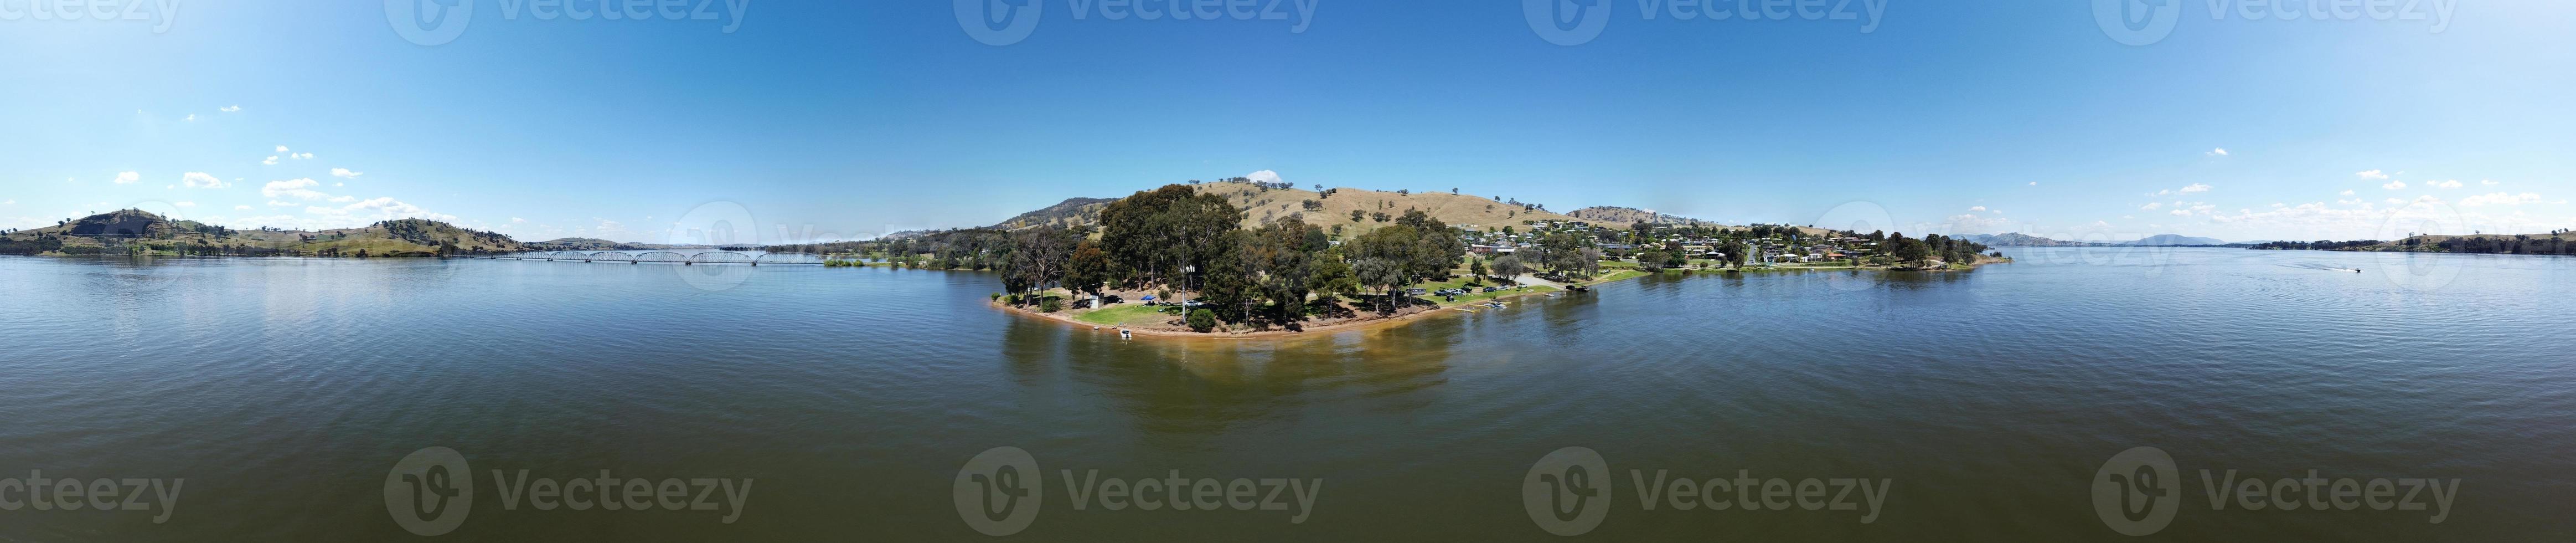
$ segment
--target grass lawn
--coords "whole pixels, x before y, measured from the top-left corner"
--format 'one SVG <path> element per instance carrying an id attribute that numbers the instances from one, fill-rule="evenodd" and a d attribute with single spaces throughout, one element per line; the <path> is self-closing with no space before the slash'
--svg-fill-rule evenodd
<path id="1" fill-rule="evenodd" d="M 1604 283 L 1632 278 L 1647 275 L 1648 273 L 1640 270 L 1632 269 L 1621 269 L 1613 271 L 1607 271 L 1590 283 Z"/>
<path id="2" fill-rule="evenodd" d="M 1107 326 L 1131 326 L 1158 325 L 1168 320 L 1170 316 L 1160 313 L 1160 306 L 1148 306 L 1132 304 L 1115 304 L 1107 308 L 1089 311 L 1076 316 L 1075 319 L 1083 322 Z"/>
<path id="3" fill-rule="evenodd" d="M 1493 298 L 1515 294 L 1528 293 L 1554 292 L 1560 290 L 1554 287 L 1532 285 L 1526 290 L 1515 290 L 1509 289 L 1493 292 L 1474 292 L 1459 296 L 1458 302 L 1448 302 L 1441 296 L 1430 294 L 1413 297 L 1417 299 L 1431 302 L 1442 307 L 1451 307 L 1481 302 Z M 1407 288 L 1422 288 L 1429 292 L 1449 288 L 1466 288 L 1471 291 L 1481 291 L 1483 286 L 1503 286 L 1489 281 L 1481 282 L 1475 287 L 1467 287 L 1470 281 L 1467 277 L 1461 276 L 1449 280 L 1417 283 Z"/>

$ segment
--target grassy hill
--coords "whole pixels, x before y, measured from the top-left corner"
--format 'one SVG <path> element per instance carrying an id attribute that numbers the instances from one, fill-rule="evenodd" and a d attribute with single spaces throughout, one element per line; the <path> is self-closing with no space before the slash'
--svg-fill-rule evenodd
<path id="1" fill-rule="evenodd" d="M 1301 215 L 1306 222 L 1328 227 L 1339 225 L 1364 231 L 1391 223 L 1392 217 L 1400 216 L 1409 210 L 1420 210 L 1448 225 L 1485 229 L 1520 225 L 1527 221 L 1577 221 L 1582 219 L 1516 204 L 1511 201 L 1463 194 L 1387 192 L 1353 188 L 1329 189 L 1330 195 L 1297 188 L 1271 188 L 1252 183 L 1228 181 L 1197 185 L 1199 192 L 1223 196 L 1232 204 L 1246 211 L 1245 228 L 1257 227 L 1293 215 Z M 1387 221 L 1377 221 L 1376 213 L 1383 213 L 1391 218 Z M 1353 211 L 1361 212 L 1361 220 L 1352 221 Z M 1626 228 L 1627 223 L 1604 226 Z"/>
<path id="2" fill-rule="evenodd" d="M 316 232 L 283 230 L 237 230 L 189 221 L 170 221 L 161 216 L 138 210 L 121 210 L 74 220 L 53 226 L 0 235 L 12 242 L 58 241 L 64 252 L 95 252 L 111 250 L 173 251 L 184 245 L 237 254 L 280 252 L 324 254 L 328 253 L 381 255 L 408 252 L 435 252 L 449 247 L 454 251 L 509 252 L 525 250 L 526 246 L 504 235 L 461 228 L 443 222 L 421 219 L 402 219 L 383 221 L 361 228 L 325 230 Z"/>
<path id="3" fill-rule="evenodd" d="M 1118 200 L 1114 198 L 1098 198 L 1074 197 L 1045 208 L 1024 213 L 1005 220 L 990 227 L 994 229 L 1013 230 L 1049 225 L 1063 227 L 1097 224 L 1099 211 L 1109 203 Z"/>
<path id="4" fill-rule="evenodd" d="M 1193 186 L 1199 193 L 1219 195 L 1246 213 L 1244 228 L 1253 228 L 1297 214 L 1307 222 L 1327 227 L 1342 225 L 1363 232 L 1392 222 L 1392 218 L 1418 208 L 1447 224 L 1485 228 L 1522 225 L 1525 221 L 1575 221 L 1583 219 L 1522 206 L 1508 200 L 1457 194 L 1388 192 L 1351 188 L 1329 189 L 1330 195 L 1306 189 L 1272 187 L 1244 181 L 1218 181 Z M 1099 211 L 1116 198 L 1073 198 L 1043 209 L 1025 213 L 995 225 L 993 229 L 1014 230 L 1046 225 L 1066 227 L 1097 225 Z M 1375 213 L 1388 214 L 1388 222 L 1376 220 Z M 1361 221 L 1351 220 L 1353 210 L 1361 212 Z M 1628 222 L 1605 226 L 1625 228 Z"/>
<path id="5" fill-rule="evenodd" d="M 1627 207 L 1613 206 L 1594 206 L 1580 209 L 1567 213 L 1567 215 L 1596 224 L 1632 225 L 1637 222 L 1647 222 L 1658 225 L 1691 226 L 1723 226 L 1716 223 L 1692 218 Z"/>

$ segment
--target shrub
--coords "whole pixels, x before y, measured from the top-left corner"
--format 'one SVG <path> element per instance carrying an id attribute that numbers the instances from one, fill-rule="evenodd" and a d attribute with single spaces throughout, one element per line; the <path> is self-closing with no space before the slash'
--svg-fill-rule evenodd
<path id="1" fill-rule="evenodd" d="M 1203 333 L 1212 331 L 1216 325 L 1216 318 L 1210 310 L 1204 309 L 1197 309 L 1188 313 L 1186 321 L 1188 325 L 1192 330 Z"/>
<path id="2" fill-rule="evenodd" d="M 1063 303 L 1060 298 L 1054 297 L 1044 297 L 1039 304 L 1039 311 L 1043 313 L 1052 313 L 1060 311 L 1063 307 Z"/>

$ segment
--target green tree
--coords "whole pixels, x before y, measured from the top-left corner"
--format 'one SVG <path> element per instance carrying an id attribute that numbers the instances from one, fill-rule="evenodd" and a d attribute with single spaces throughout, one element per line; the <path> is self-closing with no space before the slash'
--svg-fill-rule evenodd
<path id="1" fill-rule="evenodd" d="M 1190 311 L 1186 318 L 1187 325 L 1194 331 L 1204 333 L 1212 331 L 1217 326 L 1217 318 L 1210 310 L 1202 308 Z"/>
<path id="2" fill-rule="evenodd" d="M 1492 274 L 1496 277 L 1508 280 L 1514 280 L 1528 270 L 1520 256 L 1514 255 L 1503 255 L 1492 260 L 1489 266 Z"/>
<path id="3" fill-rule="evenodd" d="M 1063 284 L 1068 290 L 1088 294 L 1096 298 L 1104 295 L 1104 287 L 1110 279 L 1110 261 L 1107 253 L 1100 248 L 1098 243 L 1088 240 L 1080 242 L 1068 258 L 1065 268 Z"/>
<path id="4" fill-rule="evenodd" d="M 1352 267 L 1359 284 L 1380 291 L 1384 308 L 1381 312 L 1391 312 L 1395 309 L 1393 305 L 1395 288 L 1407 284 L 1402 264 L 1386 258 L 1363 258 L 1353 262 Z"/>

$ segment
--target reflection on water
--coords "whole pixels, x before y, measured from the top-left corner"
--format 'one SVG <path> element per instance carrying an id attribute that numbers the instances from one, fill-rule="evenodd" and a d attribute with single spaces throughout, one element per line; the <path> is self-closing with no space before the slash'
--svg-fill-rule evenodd
<path id="1" fill-rule="evenodd" d="M 867 534 L 900 541 L 981 540 L 953 510 L 950 485 L 964 459 L 1004 444 L 1030 450 L 1053 486 L 1066 469 L 1118 476 L 1301 477 L 1328 481 L 1313 518 L 1291 526 L 1272 513 L 1074 510 L 1058 487 L 1025 538 L 1040 540 L 1545 540 L 1520 506 L 1518 481 L 1536 458 L 1564 446 L 1592 447 L 1609 461 L 1616 508 L 1592 538 L 1949 541 L 2112 539 L 2083 492 L 2089 476 L 2112 454 L 2139 445 L 2171 450 L 2196 493 L 2198 468 L 2253 474 L 2464 478 L 2462 510 L 2439 526 L 2410 515 L 2185 511 L 2161 536 L 2181 540 L 2533 540 L 2576 530 L 2565 509 L 2576 442 L 2576 361 L 2570 259 L 2407 254 L 2392 268 L 2381 255 L 2200 249 L 2030 249 L 1974 273 L 1891 273 L 1832 270 L 1656 276 L 1602 286 L 1596 293 L 1517 298 L 1508 309 L 1302 337 L 1232 340 L 1136 338 L 1010 315 L 983 305 L 999 283 L 989 273 L 765 266 L 725 289 L 699 288 L 680 266 L 465 259 L 0 259 L 0 335 L 12 356 L 0 384 L 0 472 L 33 468 L 64 476 L 186 477 L 186 497 L 168 525 L 124 515 L 0 512 L 0 540 L 373 540 L 409 537 L 386 516 L 380 486 L 392 461 L 425 446 L 455 447 L 481 470 L 757 478 L 758 490 L 736 524 L 703 515 L 507 510 L 480 504 L 454 540 L 816 540 Z M 1636 508 L 1629 469 L 1688 476 L 1871 477 L 1897 481 L 1883 516 L 1865 526 L 1838 512 L 1647 511 Z M 2440 284 L 2424 275 L 2334 272 L 2335 267 L 2450 270 Z"/>

